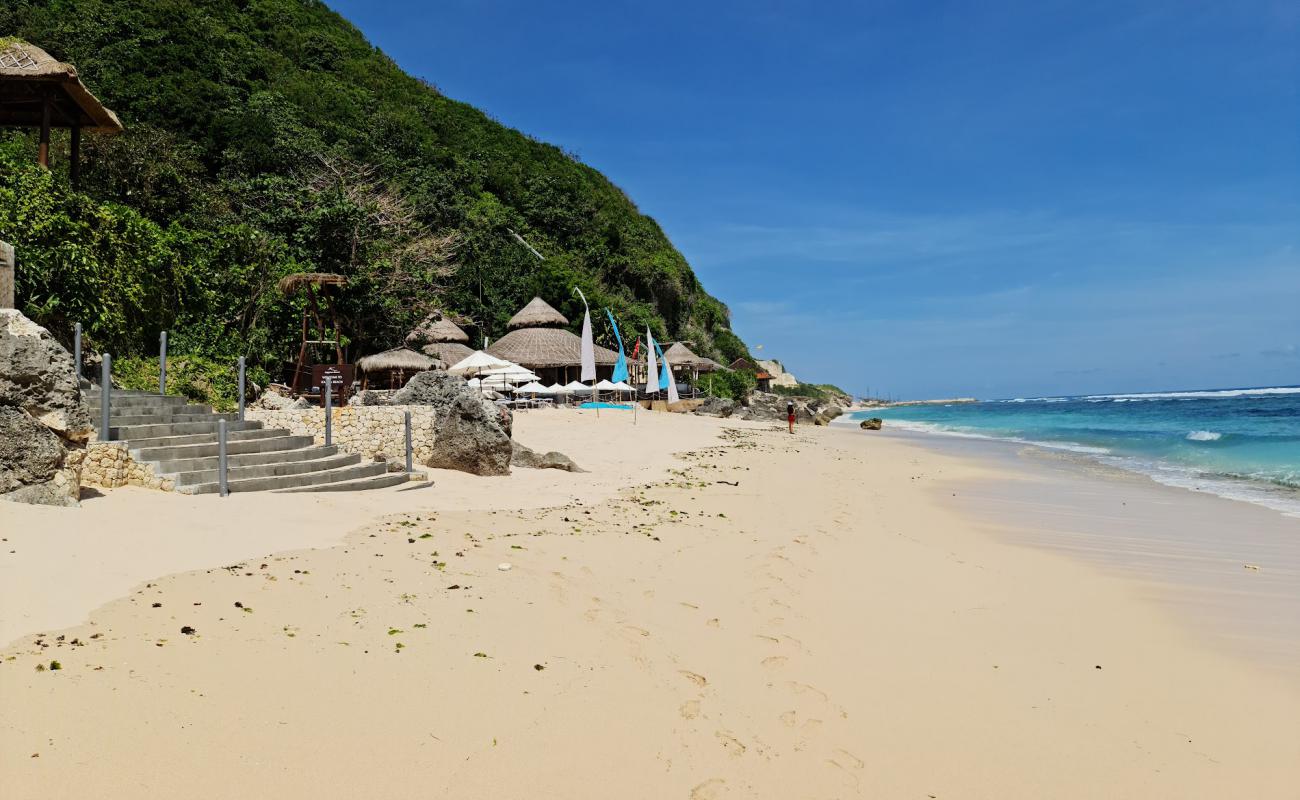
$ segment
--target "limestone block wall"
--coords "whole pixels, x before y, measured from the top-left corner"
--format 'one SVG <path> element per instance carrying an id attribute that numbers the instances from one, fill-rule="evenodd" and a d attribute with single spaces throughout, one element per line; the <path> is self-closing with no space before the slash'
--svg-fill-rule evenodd
<path id="1" fill-rule="evenodd" d="M 332 410 L 332 442 L 344 452 L 360 455 L 365 460 L 378 458 L 404 465 L 405 453 L 404 411 L 412 413 L 412 440 L 415 463 L 426 464 L 433 454 L 435 410 L 428 406 L 347 406 Z M 253 409 L 246 410 L 246 419 L 261 421 L 267 429 L 283 428 L 296 435 L 312 435 L 317 444 L 324 444 L 324 411 L 318 408 L 269 410 Z"/>
<path id="2" fill-rule="evenodd" d="M 168 491 L 175 489 L 173 479 L 157 476 L 149 464 L 135 461 L 131 456 L 125 442 L 115 441 L 104 442 L 93 441 L 85 448 L 80 470 L 80 485 L 107 488 L 114 488 L 131 485 Z"/>

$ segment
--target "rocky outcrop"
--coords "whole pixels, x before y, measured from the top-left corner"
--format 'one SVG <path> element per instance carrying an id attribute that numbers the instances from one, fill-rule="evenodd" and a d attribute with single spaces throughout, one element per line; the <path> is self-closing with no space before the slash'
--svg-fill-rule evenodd
<path id="1" fill-rule="evenodd" d="M 694 409 L 693 414 L 724 418 L 733 416 L 739 405 L 733 400 L 714 397 L 707 397 Z"/>
<path id="2" fill-rule="evenodd" d="M 431 371 L 416 374 L 392 399 L 394 405 L 426 405 L 436 408 L 433 451 L 426 465 L 431 467 L 453 469 L 480 475 L 508 475 L 512 456 L 511 428 L 512 416 L 509 411 L 481 397 L 460 378 L 443 372 Z"/>
<path id="3" fill-rule="evenodd" d="M 881 430 L 883 425 L 883 419 L 876 417 L 863 420 L 860 424 L 860 428 L 864 430 Z"/>
<path id="4" fill-rule="evenodd" d="M 91 432 L 91 419 L 75 374 L 72 356 L 43 328 L 13 309 L 0 310 L 0 404 L 16 406 L 22 408 L 44 426 L 58 433 L 62 438 L 78 442 L 86 442 Z"/>
<path id="5" fill-rule="evenodd" d="M 742 418 L 764 420 L 768 419 L 786 421 L 788 403 L 793 402 L 795 410 L 796 422 L 801 423 L 812 423 L 815 418 L 815 413 L 805 400 L 769 393 L 756 391 L 751 392 L 746 414 Z"/>
<path id="6" fill-rule="evenodd" d="M 0 310 L 0 498 L 23 502 L 56 505 L 76 505 L 79 497 L 80 476 L 85 444 L 92 432 L 90 415 L 77 380 L 71 355 L 45 330 L 14 309 Z"/>
<path id="7" fill-rule="evenodd" d="M 512 465 L 525 468 L 544 469 L 558 469 L 576 473 L 587 472 L 565 455 L 556 451 L 552 451 L 541 454 L 513 440 Z"/>
<path id="8" fill-rule="evenodd" d="M 292 398 L 274 389 L 269 388 L 248 407 L 254 409 L 275 411 L 290 409 L 303 409 L 311 407 L 311 403 L 304 398 Z"/>

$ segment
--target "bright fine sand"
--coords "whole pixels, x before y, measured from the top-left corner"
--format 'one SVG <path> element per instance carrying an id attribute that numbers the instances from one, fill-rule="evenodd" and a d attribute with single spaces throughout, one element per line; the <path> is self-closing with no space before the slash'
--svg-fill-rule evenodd
<path id="1" fill-rule="evenodd" d="M 1300 690 L 1295 673 L 1259 663 L 1198 632 L 1133 576 L 999 530 L 951 502 L 969 487 L 1001 478 L 994 465 L 855 430 L 801 428 L 793 438 L 778 426 L 671 415 L 547 411 L 518 415 L 515 435 L 534 449 L 562 449 L 591 473 L 518 470 L 507 479 L 433 471 L 434 486 L 359 493 L 188 497 L 122 488 L 67 510 L 0 505 L 0 796 L 7 798 L 838 798 L 1296 798 L 1300 790 Z"/>

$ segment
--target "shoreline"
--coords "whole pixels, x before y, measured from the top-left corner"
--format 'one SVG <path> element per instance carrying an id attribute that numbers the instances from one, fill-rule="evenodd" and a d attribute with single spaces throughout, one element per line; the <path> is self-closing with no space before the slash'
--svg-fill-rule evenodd
<path id="1" fill-rule="evenodd" d="M 1240 655 L 1300 680 L 1300 525 L 1294 518 L 1258 503 L 1165 484 L 1143 473 L 1095 460 L 1084 454 L 995 438 L 954 437 L 897 429 L 884 435 L 994 469 L 993 475 L 936 493 L 935 501 L 979 522 L 986 532 L 1004 541 L 1061 553 L 1132 581 L 1137 589 L 1170 612 L 1177 622 L 1226 653 Z"/>
<path id="2" fill-rule="evenodd" d="M 1300 519 L 1300 487 L 1225 474 L 1203 473 L 1156 460 L 1144 466 L 1138 457 L 1128 454 L 1115 454 L 1106 449 L 1077 443 L 1029 439 L 1016 436 L 999 436 L 980 432 L 952 430 L 931 423 L 908 420 L 890 419 L 885 422 L 890 428 L 919 436 L 921 442 L 931 438 L 958 440 L 972 440 L 1035 448 L 1044 451 L 1071 454 L 1124 473 L 1143 477 L 1164 486 L 1194 493 L 1211 495 L 1222 499 L 1242 502 L 1265 508 L 1289 518 Z M 835 426 L 847 428 L 865 418 L 851 418 L 854 413 L 868 414 L 871 409 L 852 409 L 845 417 L 845 422 L 833 422 Z"/>
<path id="3" fill-rule="evenodd" d="M 146 580 L 67 629 L 24 636 L 0 650 L 0 770 L 18 795 L 226 797 L 233 793 L 302 797 L 457 793 L 462 796 L 719 798 L 813 796 L 1284 797 L 1296 785 L 1300 691 L 1294 678 L 1208 643 L 1132 579 L 1066 552 L 1013 541 L 1016 531 L 957 506 L 974 487 L 1007 483 L 1007 468 L 877 435 L 803 427 L 792 438 L 780 426 L 665 415 L 618 430 L 578 416 L 544 413 L 523 419 L 518 436 L 530 446 L 561 449 L 595 472 L 456 481 L 436 473 L 437 490 L 385 492 L 369 520 L 325 548 L 295 549 Z M 629 464 L 627 453 L 650 454 L 651 465 Z M 240 508 L 210 500 L 227 517 Z"/>

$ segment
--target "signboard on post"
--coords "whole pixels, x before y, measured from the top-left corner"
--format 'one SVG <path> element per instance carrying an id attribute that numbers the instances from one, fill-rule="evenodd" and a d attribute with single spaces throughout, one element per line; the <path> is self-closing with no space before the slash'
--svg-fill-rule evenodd
<path id="1" fill-rule="evenodd" d="M 328 386 L 332 389 L 335 405 L 341 406 L 345 404 L 347 396 L 347 392 L 353 381 L 355 368 L 353 364 L 328 364 L 312 366 L 310 392 L 314 395 L 323 398 L 324 387 Z"/>
<path id="2" fill-rule="evenodd" d="M 0 309 L 15 308 L 15 293 L 16 267 L 14 250 L 13 246 L 0 240 Z"/>

